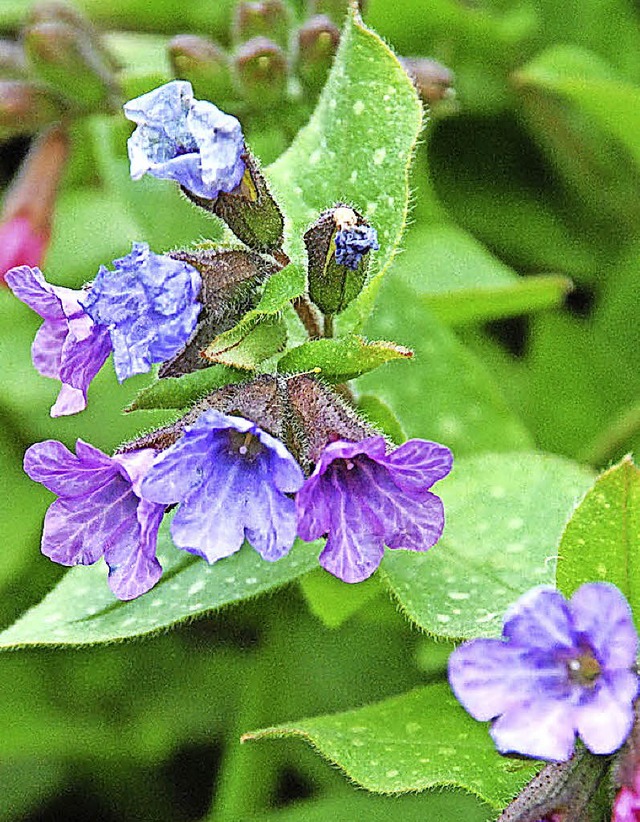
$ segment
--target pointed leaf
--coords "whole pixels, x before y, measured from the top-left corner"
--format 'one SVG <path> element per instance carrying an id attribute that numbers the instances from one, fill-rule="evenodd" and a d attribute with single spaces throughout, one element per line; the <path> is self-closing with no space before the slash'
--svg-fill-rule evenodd
<path id="1" fill-rule="evenodd" d="M 178 377 L 165 378 L 157 380 L 138 394 L 133 402 L 126 410 L 131 411 L 160 408 L 175 409 L 181 409 L 186 408 L 212 391 L 228 384 L 241 382 L 251 376 L 244 371 L 226 365 L 218 364 L 205 369 L 197 371 Z"/>
<path id="2" fill-rule="evenodd" d="M 484 723 L 474 721 L 460 706 L 446 684 L 434 684 L 382 702 L 338 714 L 309 718 L 245 734 L 243 741 L 272 737 L 299 736 L 306 740 L 362 787 L 378 793 L 397 793 L 422 790 L 439 786 L 460 786 L 475 794 L 496 808 L 502 808 L 534 774 L 540 767 L 537 762 L 512 760 L 498 755 Z"/>
<path id="3" fill-rule="evenodd" d="M 282 373 L 293 373 L 314 372 L 332 381 L 342 382 L 353 379 L 378 367 L 391 360 L 412 358 L 413 354 L 412 350 L 384 341 L 369 342 L 355 335 L 333 339 L 322 339 L 309 341 L 287 352 L 278 362 L 278 370 Z"/>
<path id="4" fill-rule="evenodd" d="M 258 321 L 243 321 L 233 328 L 220 335 L 205 349 L 204 356 L 210 361 L 237 368 L 250 371 L 254 370 L 261 362 L 282 350 L 286 344 L 287 334 L 286 327 L 281 317 L 271 317 Z"/>
<path id="5" fill-rule="evenodd" d="M 102 562 L 90 567 L 80 567 L 70 570 L 50 594 L 0 635 L 0 648 L 33 645 L 81 645 L 108 642 L 155 632 L 196 616 L 216 610 L 226 605 L 251 598 L 292 581 L 317 566 L 318 544 L 297 542 L 287 556 L 275 563 L 266 562 L 246 543 L 239 552 L 210 566 L 203 561 L 176 549 L 171 542 L 166 520 L 158 539 L 158 555 L 164 570 L 161 580 L 150 592 L 135 600 L 125 603 L 116 599 L 107 586 L 106 567 Z"/>

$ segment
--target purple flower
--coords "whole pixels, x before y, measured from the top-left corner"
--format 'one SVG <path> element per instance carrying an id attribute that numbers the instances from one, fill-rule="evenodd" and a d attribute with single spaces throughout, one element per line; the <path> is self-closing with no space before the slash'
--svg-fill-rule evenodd
<path id="1" fill-rule="evenodd" d="M 81 301 L 87 313 L 96 323 L 108 328 L 114 352 L 114 366 L 119 382 L 133 375 L 147 372 L 154 363 L 167 361 L 183 347 L 195 329 L 202 305 L 198 302 L 202 279 L 196 269 L 184 262 L 150 252 L 148 243 L 134 243 L 132 252 L 125 257 L 114 261 L 115 272 L 101 266 L 91 289 Z"/>
<path id="2" fill-rule="evenodd" d="M 39 269 L 21 266 L 8 271 L 5 280 L 15 295 L 43 318 L 44 322 L 37 333 L 32 346 L 32 358 L 35 368 L 44 376 L 59 379 L 62 384 L 57 400 L 51 409 L 51 416 L 55 417 L 76 413 L 85 409 L 88 386 L 104 363 L 112 349 L 107 330 L 95 324 L 83 309 L 80 301 L 84 299 L 86 291 L 77 291 L 48 284 Z"/>
<path id="3" fill-rule="evenodd" d="M 346 582 L 354 583 L 364 580 L 374 572 L 382 560 L 385 545 L 392 549 L 426 550 L 434 545 L 441 536 L 444 525 L 443 502 L 427 489 L 450 472 L 452 461 L 451 452 L 443 445 L 418 439 L 410 440 L 388 455 L 384 438 L 374 437 L 357 443 L 338 440 L 326 446 L 312 474 L 297 495 L 298 535 L 309 542 L 328 533 L 326 546 L 320 556 L 320 564 L 328 571 Z"/>
<path id="4" fill-rule="evenodd" d="M 41 483 L 59 497 L 49 508 L 45 518 L 41 552 L 57 563 L 67 566 L 93 564 L 102 556 L 109 567 L 109 584 L 114 594 L 121 600 L 132 599 L 148 591 L 160 578 L 162 570 L 155 554 L 157 533 L 166 506 L 140 499 L 139 486 L 155 455 L 153 448 L 110 457 L 88 443 L 77 440 L 75 456 L 60 442 L 49 440 L 32 445 L 25 454 L 24 469 L 31 479 Z"/>
<path id="5" fill-rule="evenodd" d="M 520 598 L 506 613 L 501 640 L 476 639 L 462 645 L 451 654 L 449 662 L 449 680 L 455 695 L 474 718 L 483 721 L 495 719 L 490 732 L 500 753 L 513 752 L 542 759 L 565 761 L 571 757 L 577 733 L 591 753 L 608 755 L 620 747 L 631 730 L 633 722 L 633 704 L 638 688 L 638 678 L 634 668 L 638 642 L 630 609 L 624 597 L 615 586 L 605 583 L 591 583 L 580 586 L 568 603 L 557 590 L 544 586 L 536 587 Z"/>
<path id="6" fill-rule="evenodd" d="M 137 127 L 128 141 L 131 176 L 135 181 L 147 173 L 159 178 L 174 180 L 196 196 L 206 199 L 215 199 L 221 192 L 230 192 L 240 184 L 246 169 L 242 157 L 245 147 L 240 124 L 236 118 L 221 111 L 211 102 L 195 100 L 190 82 L 172 81 L 125 104 L 124 109 L 126 117 L 136 123 Z"/>
<path id="7" fill-rule="evenodd" d="M 337 264 L 345 266 L 353 270 L 357 269 L 363 256 L 370 251 L 379 249 L 376 230 L 370 226 L 365 225 L 344 227 L 335 234 L 335 259 Z"/>
<path id="8" fill-rule="evenodd" d="M 298 491 L 304 479 L 301 469 L 282 443 L 245 419 L 209 410 L 202 413 L 193 425 L 186 426 L 182 438 L 158 456 L 142 485 L 141 491 L 145 499 L 164 504 L 180 503 L 171 525 L 171 535 L 177 547 L 200 556 L 212 563 L 239 550 L 245 538 L 265 560 L 274 561 L 288 553 L 295 539 L 296 531 L 295 503 L 286 495 Z"/>
<path id="9" fill-rule="evenodd" d="M 637 822 L 640 818 L 640 779 L 636 783 L 632 788 L 625 786 L 619 791 L 616 797 L 612 811 L 612 818 L 611 822 Z"/>

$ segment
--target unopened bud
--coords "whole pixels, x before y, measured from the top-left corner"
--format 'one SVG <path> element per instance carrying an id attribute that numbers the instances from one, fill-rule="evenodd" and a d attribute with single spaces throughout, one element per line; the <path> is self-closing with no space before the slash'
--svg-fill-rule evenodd
<path id="1" fill-rule="evenodd" d="M 235 43 L 240 44 L 257 37 L 265 37 L 274 41 L 283 48 L 287 47 L 289 36 L 289 17 L 287 8 L 281 0 L 259 0 L 255 2 L 240 2 L 236 7 L 233 25 L 233 32 Z"/>
<path id="2" fill-rule="evenodd" d="M 195 333 L 184 348 L 160 367 L 159 377 L 175 377 L 210 366 L 210 362 L 203 357 L 202 353 L 215 337 L 234 326 L 248 310 L 254 307 L 258 300 L 258 289 L 266 279 L 278 270 L 277 266 L 260 255 L 243 250 L 206 250 L 175 251 L 168 256 L 187 263 L 198 270 L 202 279 L 202 287 L 200 297 L 203 306 Z"/>
<path id="3" fill-rule="evenodd" d="M 366 278 L 368 252 L 378 248 L 376 232 L 355 210 L 343 205 L 338 205 L 322 214 L 304 236 L 308 257 L 308 285 L 310 298 L 324 314 L 332 315 L 341 312 L 362 291 Z"/>
<path id="4" fill-rule="evenodd" d="M 179 79 L 190 81 L 196 97 L 218 103 L 231 97 L 233 90 L 230 62 L 224 51 L 214 42 L 206 38 L 188 34 L 175 36 L 169 43 L 168 50 L 174 76 Z"/>
<path id="5" fill-rule="evenodd" d="M 449 69 L 437 61 L 426 58 L 400 58 L 402 64 L 424 102 L 430 104 L 455 97 L 454 80 L 454 75 Z"/>
<path id="6" fill-rule="evenodd" d="M 63 113 L 63 106 L 47 90 L 28 82 L 11 80 L 2 80 L 0 84 L 0 137 L 8 137 L 14 135 L 32 133 L 38 131 L 43 127 L 59 119 Z"/>
<path id="7" fill-rule="evenodd" d="M 50 85 L 81 108 L 94 110 L 113 102 L 117 92 L 113 75 L 99 52 L 93 46 L 91 39 L 82 32 L 66 23 L 53 21 L 38 23 L 26 29 L 23 34 L 25 50 L 32 68 L 39 78 Z"/>
<path id="8" fill-rule="evenodd" d="M 11 40 L 0 40 L 0 77 L 2 80 L 17 79 L 25 79 L 28 73 L 24 51 L 20 44 Z"/>
<path id="9" fill-rule="evenodd" d="M 234 57 L 235 72 L 239 88 L 247 102 L 263 109 L 281 101 L 285 97 L 288 77 L 288 68 L 286 56 L 280 47 L 273 41 L 264 37 L 256 37 L 246 42 L 238 48 Z"/>
<path id="10" fill-rule="evenodd" d="M 320 91 L 326 79 L 338 47 L 340 36 L 340 31 L 333 21 L 325 15 L 316 15 L 305 22 L 298 31 L 297 38 L 298 42 L 296 67 L 300 80 L 305 88 L 316 93 Z"/>
<path id="11" fill-rule="evenodd" d="M 64 130 L 55 126 L 35 141 L 26 157 L 18 174 L 8 189 L 3 206 L 0 224 L 0 276 L 14 266 L 22 265 L 37 266 L 41 264 L 48 245 L 59 184 L 68 154 L 68 140 Z"/>

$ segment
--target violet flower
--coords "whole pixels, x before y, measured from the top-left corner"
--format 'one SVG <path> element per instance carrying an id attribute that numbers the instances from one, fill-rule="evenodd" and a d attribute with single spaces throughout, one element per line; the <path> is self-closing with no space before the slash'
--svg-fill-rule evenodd
<path id="1" fill-rule="evenodd" d="M 49 508 L 45 517 L 41 551 L 55 562 L 66 566 L 94 564 L 102 556 L 109 567 L 109 584 L 116 597 L 123 600 L 133 599 L 149 590 L 160 578 L 162 570 L 156 556 L 156 538 L 165 507 L 140 498 L 139 486 L 155 455 L 153 448 L 110 457 L 88 443 L 77 440 L 75 456 L 60 442 L 49 440 L 32 445 L 25 454 L 24 469 L 31 479 L 41 483 L 59 497 Z"/>
<path id="2" fill-rule="evenodd" d="M 374 437 L 359 442 L 335 441 L 326 446 L 312 474 L 297 495 L 298 535 L 308 542 L 327 534 L 327 543 L 320 556 L 320 564 L 328 571 L 348 583 L 361 582 L 374 572 L 382 560 L 385 545 L 392 549 L 427 550 L 437 542 L 443 532 L 444 516 L 442 501 L 427 489 L 450 472 L 452 461 L 451 451 L 442 445 L 418 439 L 410 440 L 388 455 L 384 438 Z"/>
<path id="3" fill-rule="evenodd" d="M 191 84 L 186 81 L 175 80 L 126 103 L 123 108 L 126 117 L 136 123 L 137 127 L 128 141 L 131 177 L 136 181 L 146 173 L 159 178 L 174 180 L 194 195 L 206 199 L 214 199 L 222 192 L 230 192 L 240 184 L 246 169 L 242 157 L 245 147 L 240 123 L 236 118 L 221 111 L 212 103 L 194 99 Z"/>
<path id="4" fill-rule="evenodd" d="M 295 503 L 286 495 L 296 492 L 303 483 L 303 471 L 282 443 L 246 419 L 209 410 L 202 413 L 194 424 L 186 427 L 181 438 L 159 455 L 142 484 L 141 493 L 146 500 L 166 504 L 180 503 L 171 523 L 172 538 L 177 547 L 200 556 L 212 563 L 239 550 L 245 538 L 265 560 L 274 561 L 288 553 L 295 539 L 296 531 Z"/>
<path id="5" fill-rule="evenodd" d="M 115 272 L 101 266 L 91 289 L 82 300 L 85 311 L 96 323 L 108 328 L 114 352 L 114 368 L 120 382 L 133 375 L 148 372 L 154 363 L 167 361 L 182 349 L 195 329 L 202 305 L 198 300 L 201 287 L 201 276 L 195 268 L 186 263 L 167 256 L 153 254 L 146 243 L 134 243 L 131 254 L 114 261 Z"/>
<path id="6" fill-rule="evenodd" d="M 337 264 L 345 266 L 353 270 L 357 269 L 363 256 L 373 250 L 378 250 L 377 232 L 373 227 L 365 225 L 357 226 L 344 227 L 335 234 L 335 259 Z"/>
<path id="7" fill-rule="evenodd" d="M 636 822 L 640 817 L 640 779 L 637 778 L 633 787 L 623 786 L 618 793 L 613 806 L 611 822 Z"/>
<path id="8" fill-rule="evenodd" d="M 43 318 L 44 322 L 36 334 L 31 350 L 33 363 L 38 372 L 44 376 L 59 379 L 63 383 L 57 399 L 51 410 L 52 417 L 77 413 L 86 407 L 88 386 L 104 363 L 112 349 L 107 329 L 95 324 L 82 308 L 81 301 L 85 298 L 86 292 L 48 284 L 39 269 L 21 266 L 8 271 L 4 279 L 15 295 Z"/>
<path id="9" fill-rule="evenodd" d="M 634 718 L 633 705 L 638 689 L 638 679 L 635 669 L 638 640 L 629 606 L 618 588 L 606 583 L 589 583 L 581 586 L 567 603 L 561 593 L 546 586 L 536 587 L 520 598 L 506 613 L 501 640 L 476 639 L 462 645 L 451 654 L 449 662 L 449 681 L 456 696 L 471 715 L 480 721 L 495 720 L 490 732 L 500 753 L 512 752 L 553 761 L 566 761 L 572 755 L 576 733 L 593 754 L 610 754 L 621 746 L 631 730 Z"/>

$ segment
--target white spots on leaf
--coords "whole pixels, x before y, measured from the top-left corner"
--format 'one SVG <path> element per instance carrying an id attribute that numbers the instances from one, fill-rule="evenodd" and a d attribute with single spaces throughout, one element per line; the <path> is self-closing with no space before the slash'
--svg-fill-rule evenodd
<path id="1" fill-rule="evenodd" d="M 421 732 L 422 728 L 420 724 L 415 722 L 408 722 L 405 727 L 406 733 L 409 735 L 414 735 Z"/>
<path id="2" fill-rule="evenodd" d="M 309 164 L 314 165 L 318 164 L 322 156 L 322 153 L 320 149 L 315 149 L 309 157 Z"/>
<path id="3" fill-rule="evenodd" d="M 161 607 L 163 604 L 163 600 L 159 598 L 153 599 L 149 606 L 153 608 Z"/>
<path id="4" fill-rule="evenodd" d="M 519 517 L 511 517 L 507 523 L 507 527 L 512 530 L 517 530 L 521 529 L 524 524 L 524 520 Z"/>
<path id="5" fill-rule="evenodd" d="M 596 570 L 599 576 L 604 579 L 607 575 L 607 567 L 603 564 L 601 563 L 597 565 Z"/>
<path id="6" fill-rule="evenodd" d="M 247 577 L 245 581 L 247 585 L 254 585 L 258 583 L 258 579 L 255 577 Z"/>
<path id="7" fill-rule="evenodd" d="M 204 604 L 200 602 L 197 603 L 193 604 L 192 604 L 188 606 L 188 610 L 191 612 L 202 610 L 205 608 Z"/>
<path id="8" fill-rule="evenodd" d="M 372 201 L 367 204 L 366 210 L 366 214 L 369 215 L 373 215 L 376 211 L 378 206 L 379 205 L 375 202 Z"/>
<path id="9" fill-rule="evenodd" d="M 360 738 L 355 738 L 351 740 L 351 744 L 356 747 L 363 747 L 365 744 L 364 740 Z"/>
<path id="10" fill-rule="evenodd" d="M 395 205 L 395 197 L 389 195 L 387 199 L 388 204 L 392 209 Z"/>
<path id="11" fill-rule="evenodd" d="M 399 771 L 394 769 L 391 769 L 386 772 L 386 776 L 389 778 L 395 778 L 395 777 L 399 776 Z"/>
<path id="12" fill-rule="evenodd" d="M 466 592 L 452 591 L 447 594 L 449 598 L 455 601 L 462 601 L 470 598 L 470 593 Z"/>
<path id="13" fill-rule="evenodd" d="M 525 547 L 524 543 L 520 542 L 511 542 L 506 545 L 506 553 L 513 554 L 522 552 Z"/>
<path id="14" fill-rule="evenodd" d="M 500 499 L 506 497 L 506 489 L 501 486 L 493 486 L 489 491 L 491 497 L 495 499 Z"/>
<path id="15" fill-rule="evenodd" d="M 374 165 L 379 166 L 383 163 L 386 157 L 387 150 L 384 146 L 380 148 L 376 149 L 373 155 L 373 159 Z"/>
<path id="16" fill-rule="evenodd" d="M 62 618 L 62 614 L 58 613 L 48 614 L 45 618 L 44 616 L 43 622 L 50 624 L 60 621 Z"/>
<path id="17" fill-rule="evenodd" d="M 349 178 L 351 183 L 355 183 L 358 177 L 358 170 L 354 169 L 351 173 Z"/>
<path id="18" fill-rule="evenodd" d="M 436 614 L 436 620 L 440 623 L 445 624 L 449 622 L 451 618 L 449 615 L 445 614 Z"/>
<path id="19" fill-rule="evenodd" d="M 188 596 L 192 596 L 202 591 L 205 586 L 205 581 L 201 579 L 194 582 L 189 588 L 187 592 Z"/>
<path id="20" fill-rule="evenodd" d="M 478 617 L 475 621 L 479 624 L 484 624 L 493 621 L 497 617 L 501 615 L 497 612 L 489 612 L 482 616 L 483 617 Z"/>
<path id="21" fill-rule="evenodd" d="M 357 100 L 353 105 L 353 111 L 358 117 L 363 113 L 365 109 L 365 103 L 361 100 Z"/>
<path id="22" fill-rule="evenodd" d="M 235 576 L 229 576 L 224 579 L 224 582 L 230 585 L 234 584 L 236 581 L 236 580 Z"/>

